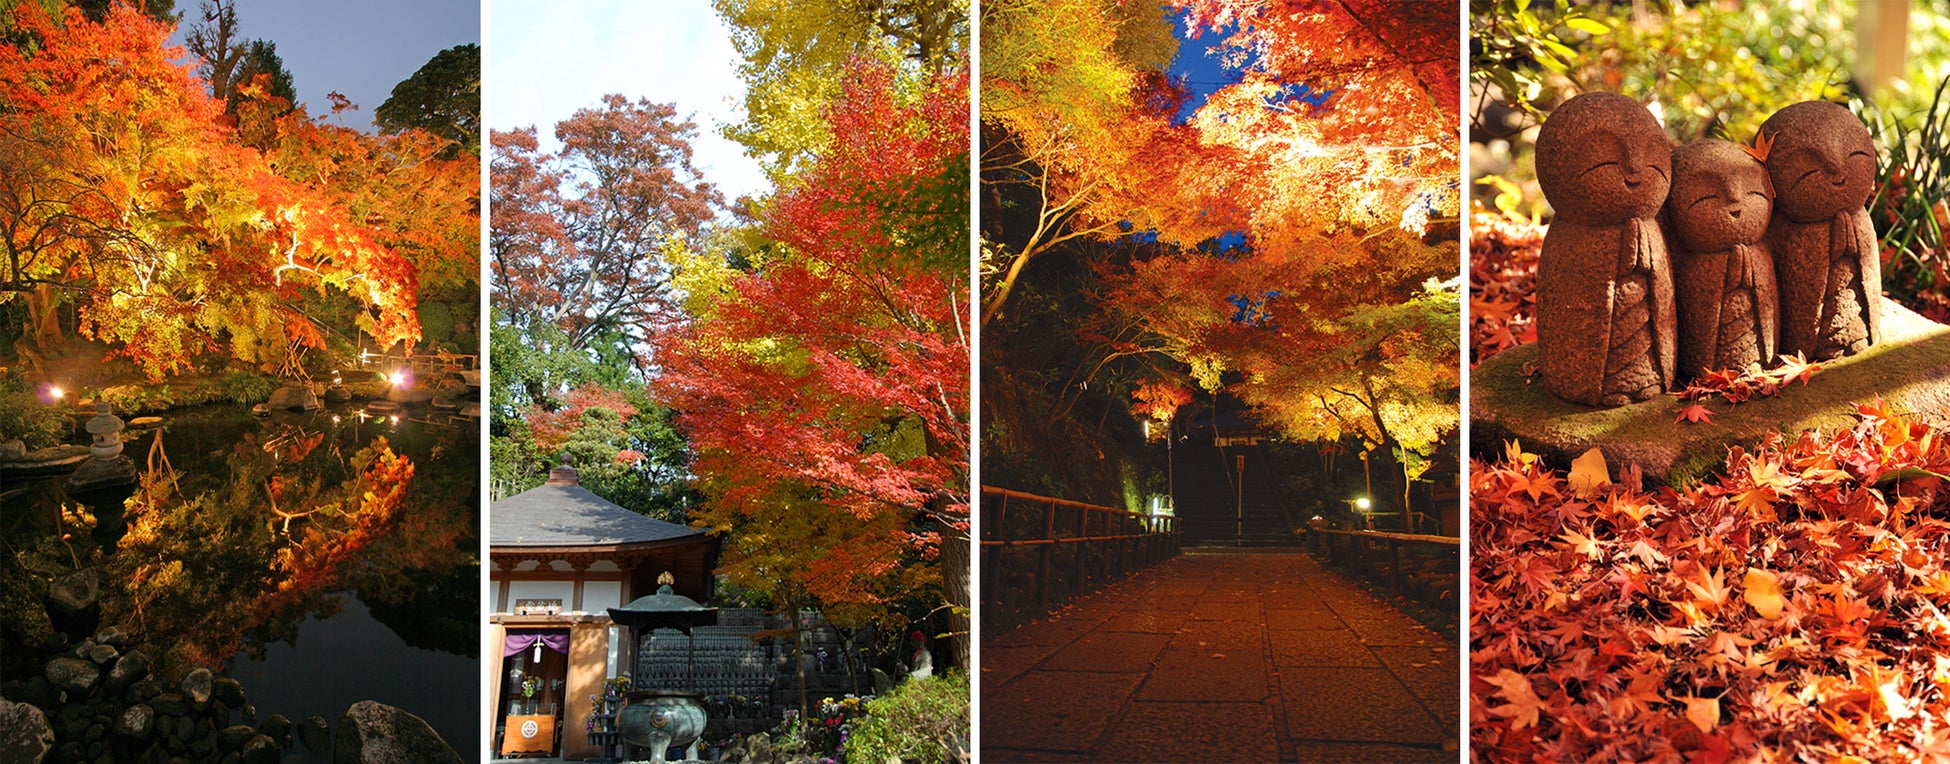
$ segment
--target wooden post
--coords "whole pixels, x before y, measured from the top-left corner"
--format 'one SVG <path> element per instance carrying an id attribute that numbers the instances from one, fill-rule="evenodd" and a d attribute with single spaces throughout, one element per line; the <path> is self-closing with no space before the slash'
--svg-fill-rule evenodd
<path id="1" fill-rule="evenodd" d="M 1053 543 L 1055 520 L 1055 506 L 1053 502 L 1044 501 L 1045 528 L 1042 538 L 1052 542 L 1043 544 L 1041 552 L 1039 577 L 1037 582 L 1039 607 L 1046 612 L 1050 609 L 1049 593 L 1053 556 L 1057 544 Z"/>
<path id="2" fill-rule="evenodd" d="M 984 561 L 987 584 L 984 588 L 983 607 L 986 623 L 993 624 L 997 622 L 989 614 L 998 615 L 1003 596 L 1001 591 L 1003 562 L 1006 557 L 1007 545 L 984 548 Z M 984 524 L 983 535 L 997 540 L 1006 540 L 1006 518 L 1008 495 L 1002 493 L 995 509 L 993 525 Z"/>
<path id="3" fill-rule="evenodd" d="M 1391 558 L 1391 593 L 1400 594 L 1401 590 L 1400 574 L 1401 564 L 1400 543 L 1394 539 L 1389 539 L 1389 546 Z"/>
<path id="4" fill-rule="evenodd" d="M 1075 585 L 1075 597 L 1081 597 L 1088 589 L 1086 582 L 1086 563 L 1089 551 L 1097 546 L 1098 542 L 1085 541 L 1075 545 L 1073 553 L 1075 573 L 1074 577 Z M 1079 525 L 1079 538 L 1089 538 L 1089 519 L 1093 512 L 1086 508 L 1078 507 Z"/>

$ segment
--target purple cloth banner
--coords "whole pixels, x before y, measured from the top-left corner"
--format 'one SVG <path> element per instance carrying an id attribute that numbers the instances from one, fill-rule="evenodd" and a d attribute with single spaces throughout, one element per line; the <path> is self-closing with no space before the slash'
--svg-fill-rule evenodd
<path id="1" fill-rule="evenodd" d="M 503 657 L 511 657 L 520 653 L 538 643 L 555 652 L 566 654 L 570 636 L 565 632 L 512 632 L 505 635 Z"/>

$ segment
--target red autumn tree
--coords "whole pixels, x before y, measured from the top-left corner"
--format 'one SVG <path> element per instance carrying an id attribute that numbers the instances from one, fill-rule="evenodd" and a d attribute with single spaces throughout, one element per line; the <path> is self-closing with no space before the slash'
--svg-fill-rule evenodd
<path id="1" fill-rule="evenodd" d="M 783 570 L 828 607 L 884 601 L 887 581 L 914 560 L 940 558 L 949 602 L 966 618 L 968 386 L 965 258 L 967 74 L 930 78 L 917 101 L 904 103 L 890 66 L 857 58 L 846 68 L 844 93 L 825 113 L 834 138 L 798 186 L 778 197 L 761 230 L 774 246 L 753 272 L 733 273 L 662 350 L 665 373 L 658 382 L 696 452 L 692 468 L 710 498 L 695 518 L 745 539 L 765 539 L 744 555 L 812 552 Z M 841 517 L 863 532 L 849 536 L 843 550 L 814 542 Z"/>
<path id="2" fill-rule="evenodd" d="M 491 276 L 500 322 L 545 347 L 532 348 L 539 353 L 586 354 L 599 336 L 620 332 L 626 345 L 650 340 L 670 318 L 668 273 L 661 254 L 665 248 L 697 235 L 713 216 L 722 196 L 699 176 L 691 161 L 696 125 L 678 118 L 675 106 L 610 95 L 601 108 L 583 109 L 554 127 L 562 150 L 544 154 L 534 128 L 493 132 Z M 527 388 L 530 399 L 544 397 L 558 380 L 512 366 L 507 368 L 506 383 Z M 561 333 L 540 330 L 551 325 Z"/>

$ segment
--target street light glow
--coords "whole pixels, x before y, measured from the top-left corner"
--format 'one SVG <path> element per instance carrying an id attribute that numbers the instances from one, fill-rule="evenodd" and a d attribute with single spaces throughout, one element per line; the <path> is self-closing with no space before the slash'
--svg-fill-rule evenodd
<path id="1" fill-rule="evenodd" d="M 1356 498 L 1356 506 L 1362 510 L 1368 510 L 1371 506 L 1371 501 L 1365 497 Z"/>
<path id="2" fill-rule="evenodd" d="M 60 386 L 52 385 L 48 389 L 48 394 L 51 399 L 57 400 L 63 398 L 66 392 Z"/>

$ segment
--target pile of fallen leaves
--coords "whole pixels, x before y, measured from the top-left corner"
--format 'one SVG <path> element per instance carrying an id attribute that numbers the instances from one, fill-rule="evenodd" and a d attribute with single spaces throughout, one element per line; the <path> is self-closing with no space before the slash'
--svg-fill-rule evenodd
<path id="1" fill-rule="evenodd" d="M 1781 364 L 1769 370 L 1758 363 L 1751 364 L 1746 371 L 1724 370 L 1706 372 L 1697 377 L 1675 395 L 1681 399 L 1694 401 L 1679 410 L 1674 422 L 1710 422 L 1712 413 L 1701 402 L 1717 396 L 1732 407 L 1755 397 L 1779 395 L 1790 382 L 1799 381 L 1805 386 L 1814 373 L 1821 369 L 1821 363 L 1808 363 L 1801 353 L 1791 356 L 1780 356 Z"/>
<path id="2" fill-rule="evenodd" d="M 1950 492 L 1950 428 L 1908 420 L 1878 403 L 1858 407 L 1859 422 L 1847 432 L 1772 437 L 1751 453 L 1732 448 L 1725 474 L 1692 487 L 1645 490 L 1636 469 L 1626 466 L 1615 482 L 1595 449 L 1575 462 L 1570 473 L 1551 470 L 1513 443 L 1502 462 L 1472 464 L 1471 741 L 1474 757 L 1487 761 L 1906 761 L 1950 758 Z"/>
<path id="3" fill-rule="evenodd" d="M 1505 349 L 1535 341 L 1534 298 L 1536 268 L 1545 228 L 1480 208 L 1472 212 L 1469 220 L 1471 265 L 1470 272 L 1471 307 L 1470 360 L 1472 366 Z"/>

